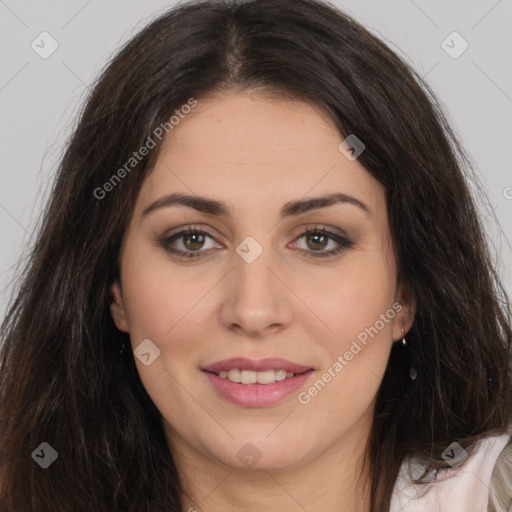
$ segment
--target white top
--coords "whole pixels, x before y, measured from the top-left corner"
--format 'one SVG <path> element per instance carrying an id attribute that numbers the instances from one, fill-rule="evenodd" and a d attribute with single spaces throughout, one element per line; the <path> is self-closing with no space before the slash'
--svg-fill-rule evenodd
<path id="1" fill-rule="evenodd" d="M 460 448 L 455 447 L 455 451 L 450 451 L 449 455 L 455 455 L 454 469 L 439 471 L 435 482 L 418 485 L 410 483 L 410 474 L 415 478 L 422 476 L 423 470 L 418 461 L 406 459 L 400 469 L 393 492 L 390 508 L 390 512 L 487 512 L 489 499 L 489 486 L 494 467 L 501 452 L 511 438 L 512 431 L 507 434 L 491 436 L 481 439 L 471 457 L 461 467 L 456 467 L 457 461 L 461 461 L 464 455 Z"/>

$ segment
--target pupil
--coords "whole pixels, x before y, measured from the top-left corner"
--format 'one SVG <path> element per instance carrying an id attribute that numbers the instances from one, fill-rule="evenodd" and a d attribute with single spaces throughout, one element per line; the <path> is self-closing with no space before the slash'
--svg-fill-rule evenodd
<path id="1" fill-rule="evenodd" d="M 188 249 L 192 250 L 196 249 L 200 249 L 202 245 L 204 242 L 204 235 L 195 233 L 193 234 L 189 234 L 185 236 L 185 245 Z M 192 241 L 192 245 L 197 244 L 199 245 L 195 247 L 189 247 L 189 244 L 187 244 L 187 240 L 191 240 L 195 238 L 196 242 Z"/>
<path id="2" fill-rule="evenodd" d="M 310 237 L 316 239 L 316 241 L 312 243 L 315 244 L 320 244 L 320 247 L 315 247 L 318 249 L 322 249 L 325 247 L 325 243 L 320 242 L 318 242 L 318 239 L 320 239 L 324 242 L 326 237 L 324 234 L 312 234 L 314 235 L 310 235 Z"/>

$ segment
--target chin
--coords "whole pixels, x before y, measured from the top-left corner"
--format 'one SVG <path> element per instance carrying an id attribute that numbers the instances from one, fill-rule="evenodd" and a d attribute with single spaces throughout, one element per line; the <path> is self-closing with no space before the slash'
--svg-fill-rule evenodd
<path id="1" fill-rule="evenodd" d="M 229 467 L 237 470 L 260 471 L 287 471 L 298 467 L 308 459 L 306 447 L 300 439 L 295 440 L 277 435 L 272 439 L 273 434 L 266 438 L 260 432 L 256 435 L 237 436 L 228 439 L 225 446 L 215 445 L 215 450 L 210 452 L 212 457 Z"/>

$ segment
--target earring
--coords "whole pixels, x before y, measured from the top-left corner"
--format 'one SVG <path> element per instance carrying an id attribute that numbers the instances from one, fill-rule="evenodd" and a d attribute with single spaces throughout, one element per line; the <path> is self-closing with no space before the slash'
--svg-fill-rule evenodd
<path id="1" fill-rule="evenodd" d="M 125 352 L 125 345 L 124 340 L 121 339 L 120 345 L 119 356 L 122 358 Z"/>
<path id="2" fill-rule="evenodd" d="M 412 381 L 416 380 L 418 373 L 415 367 L 411 364 L 410 368 L 409 369 L 409 376 Z M 402 344 L 405 348 L 407 346 L 407 342 L 405 338 L 404 331 L 404 329 L 402 329 Z"/>

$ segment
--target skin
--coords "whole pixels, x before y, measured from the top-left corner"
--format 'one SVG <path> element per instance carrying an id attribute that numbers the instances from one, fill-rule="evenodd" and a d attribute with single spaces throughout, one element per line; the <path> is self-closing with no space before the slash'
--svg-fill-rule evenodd
<path id="1" fill-rule="evenodd" d="M 111 312 L 118 329 L 129 332 L 133 349 L 148 338 L 162 351 L 149 367 L 135 359 L 142 382 L 163 417 L 169 446 L 185 486 L 184 510 L 232 511 L 369 511 L 368 469 L 363 453 L 371 429 L 375 400 L 393 341 L 401 340 L 413 324 L 414 306 L 397 280 L 397 269 L 388 223 L 384 189 L 358 161 L 349 161 L 337 148 L 343 139 L 324 112 L 311 104 L 250 92 L 232 91 L 202 99 L 163 142 L 155 167 L 142 185 L 120 254 L 121 281 L 113 284 Z M 306 390 L 346 352 L 360 333 L 372 325 L 398 301 L 403 307 L 306 406 L 300 403 L 295 392 L 273 406 L 254 408 L 238 406 L 219 396 L 199 367 L 239 355 L 256 360 L 276 356 L 316 369 L 300 391 Z M 159 208 L 143 217 L 141 213 L 159 197 L 176 192 L 208 196 L 228 204 L 233 216 L 217 217 L 180 205 Z M 370 213 L 352 204 L 337 204 L 280 220 L 279 209 L 288 201 L 319 196 L 337 191 L 361 200 Z M 166 251 L 158 241 L 191 225 L 213 233 L 202 244 L 182 236 L 171 244 L 176 250 L 203 252 L 198 259 L 182 260 Z M 314 258 L 314 252 L 330 252 L 339 245 L 331 239 L 321 242 L 303 235 L 307 226 L 344 231 L 353 244 L 332 257 Z M 251 264 L 240 257 L 235 249 L 249 235 L 261 245 L 263 253 Z M 249 469 L 236 455 L 250 441 L 261 452 L 261 459 Z"/>

